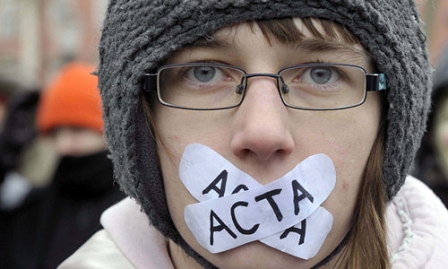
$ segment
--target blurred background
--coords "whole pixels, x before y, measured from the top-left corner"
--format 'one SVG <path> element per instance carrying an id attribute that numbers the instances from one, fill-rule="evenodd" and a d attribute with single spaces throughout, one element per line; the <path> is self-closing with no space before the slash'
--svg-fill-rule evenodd
<path id="1" fill-rule="evenodd" d="M 0 0 L 0 268 L 31 269 L 54 268 L 100 228 L 99 217 L 104 209 L 122 199 L 124 195 L 113 182 L 112 166 L 103 140 L 100 99 L 97 87 L 97 77 L 91 75 L 98 62 L 98 48 L 101 26 L 109 0 Z M 443 200 L 448 208 L 448 0 L 416 0 L 424 23 L 424 30 L 427 36 L 431 63 L 436 69 L 438 75 L 434 77 L 434 111 L 431 115 L 431 125 L 424 139 L 414 174 L 429 185 Z"/>
<path id="2" fill-rule="evenodd" d="M 96 64 L 97 58 L 97 45 L 103 15 L 107 6 L 107 0 L 0 0 L 0 73 L 7 73 L 11 77 L 15 78 L 27 87 L 42 87 L 62 64 L 69 59 L 82 60 Z M 425 30 L 428 36 L 431 61 L 435 65 L 443 47 L 448 39 L 448 0 L 417 0 L 421 14 L 425 22 Z"/>
<path id="3" fill-rule="evenodd" d="M 45 269 L 55 268 L 101 228 L 99 221 L 101 213 L 108 207 L 124 198 L 124 194 L 113 180 L 113 170 L 103 138 L 101 101 L 97 85 L 97 77 L 90 74 L 95 70 L 98 60 L 97 50 L 101 27 L 108 0 L 0 0 L 0 268 L 25 269 Z"/>
<path id="4" fill-rule="evenodd" d="M 81 60 L 96 64 L 97 58 L 97 44 L 99 39 L 101 24 L 108 0 L 0 0 L 0 72 L 19 81 L 25 88 L 34 87 L 41 88 L 64 63 L 70 60 Z"/>
<path id="5" fill-rule="evenodd" d="M 421 15 L 424 22 L 424 28 L 428 38 L 428 47 L 430 54 L 431 59 L 431 63 L 435 66 L 438 64 L 438 60 L 443 52 L 444 48 L 448 45 L 448 1 L 444 0 L 417 0 L 419 11 Z"/>

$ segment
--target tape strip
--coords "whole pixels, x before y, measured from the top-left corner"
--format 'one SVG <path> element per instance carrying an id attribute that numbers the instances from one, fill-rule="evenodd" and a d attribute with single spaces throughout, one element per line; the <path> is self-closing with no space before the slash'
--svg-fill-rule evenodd
<path id="1" fill-rule="evenodd" d="M 192 195 L 201 202 L 196 204 L 190 205 L 185 208 L 185 221 L 199 243 L 211 253 L 218 253 L 257 240 L 277 249 L 298 257 L 308 259 L 314 256 L 319 250 L 331 228 L 333 219 L 331 214 L 320 206 L 334 188 L 336 180 L 334 165 L 329 157 L 323 154 L 310 156 L 281 178 L 264 186 L 239 169 L 213 150 L 201 144 L 191 144 L 186 147 L 179 168 L 180 178 Z"/>

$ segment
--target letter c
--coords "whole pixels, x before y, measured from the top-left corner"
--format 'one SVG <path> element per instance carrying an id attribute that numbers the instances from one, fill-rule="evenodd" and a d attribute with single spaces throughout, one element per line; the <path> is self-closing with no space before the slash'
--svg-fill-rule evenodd
<path id="1" fill-rule="evenodd" d="M 253 234 L 258 230 L 259 226 L 259 224 L 254 225 L 251 229 L 247 230 L 242 228 L 239 224 L 237 220 L 235 215 L 235 211 L 236 207 L 241 206 L 247 207 L 249 203 L 241 201 L 234 204 L 231 208 L 231 214 L 232 220 L 236 228 L 241 234 L 248 235 Z"/>

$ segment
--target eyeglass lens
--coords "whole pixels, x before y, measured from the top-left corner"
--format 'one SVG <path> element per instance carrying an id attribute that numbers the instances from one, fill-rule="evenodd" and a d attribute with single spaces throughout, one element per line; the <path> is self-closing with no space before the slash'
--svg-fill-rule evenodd
<path id="1" fill-rule="evenodd" d="M 243 70 L 229 66 L 217 65 L 196 64 L 192 65 L 168 66 L 159 70 L 158 83 L 158 92 L 160 101 L 165 104 L 181 108 L 200 109 L 215 109 L 235 107 L 241 103 L 250 82 Z M 350 65 L 320 64 L 308 64 L 284 69 L 279 73 L 278 84 L 280 94 L 284 103 L 291 107 L 306 109 L 336 109 L 354 106 L 362 103 L 366 95 L 366 74 L 363 68 Z"/>

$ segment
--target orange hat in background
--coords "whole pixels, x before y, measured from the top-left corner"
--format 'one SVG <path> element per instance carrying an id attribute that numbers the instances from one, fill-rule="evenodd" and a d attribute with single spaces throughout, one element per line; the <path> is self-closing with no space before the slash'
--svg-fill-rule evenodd
<path id="1" fill-rule="evenodd" d="M 93 65 L 87 63 L 73 62 L 63 67 L 53 81 L 45 88 L 40 101 L 37 113 L 37 127 L 39 132 L 43 133 L 47 133 L 56 127 L 67 126 L 73 126 L 87 128 L 95 130 L 101 133 L 103 132 L 103 125 L 101 101 L 99 90 L 97 87 L 99 78 L 91 73 L 96 69 Z"/>

